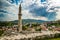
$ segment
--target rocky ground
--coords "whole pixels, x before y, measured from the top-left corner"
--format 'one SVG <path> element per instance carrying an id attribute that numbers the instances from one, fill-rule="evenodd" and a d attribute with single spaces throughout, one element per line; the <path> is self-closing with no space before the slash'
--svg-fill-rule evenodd
<path id="1" fill-rule="evenodd" d="M 25 40 L 32 39 L 37 37 L 44 38 L 44 37 L 49 36 L 54 37 L 55 34 L 60 34 L 60 32 L 58 31 L 53 31 L 55 32 L 49 31 L 43 31 L 41 32 L 26 32 L 16 33 L 12 32 L 12 34 L 9 34 L 8 36 L 8 34 L 4 36 L 0 37 L 0 40 L 21 40 L 21 39 Z M 52 35 L 51 36 L 51 34 L 52 34 Z"/>

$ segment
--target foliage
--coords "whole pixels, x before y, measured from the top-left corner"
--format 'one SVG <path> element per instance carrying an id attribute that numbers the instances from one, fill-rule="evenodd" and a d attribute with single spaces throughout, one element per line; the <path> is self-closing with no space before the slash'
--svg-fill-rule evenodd
<path id="1" fill-rule="evenodd" d="M 1 37 L 4 32 L 3 30 L 0 30 L 0 35 Z"/>
<path id="2" fill-rule="evenodd" d="M 27 26 L 22 26 L 24 31 L 25 30 L 29 27 Z"/>
<path id="3" fill-rule="evenodd" d="M 46 24 L 49 26 L 56 25 L 54 26 L 60 27 L 60 21 L 51 21 L 53 22 Z"/>
<path id="4" fill-rule="evenodd" d="M 0 22 L 0 26 L 12 26 L 15 25 L 11 22 Z"/>
<path id="5" fill-rule="evenodd" d="M 60 40 L 60 38 L 54 38 L 52 39 L 47 39 L 50 40 Z"/>
<path id="6" fill-rule="evenodd" d="M 41 28 L 37 29 L 35 30 L 37 31 L 41 31 Z"/>

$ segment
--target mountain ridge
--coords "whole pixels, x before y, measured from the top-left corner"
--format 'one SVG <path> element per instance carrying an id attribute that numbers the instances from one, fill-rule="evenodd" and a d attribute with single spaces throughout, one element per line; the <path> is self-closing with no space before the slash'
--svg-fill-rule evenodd
<path id="1" fill-rule="evenodd" d="M 29 19 L 23 19 L 22 22 L 23 24 L 30 23 L 41 23 L 46 22 L 48 21 L 41 20 Z M 17 23 L 19 21 L 17 20 L 13 21 L 11 21 Z"/>

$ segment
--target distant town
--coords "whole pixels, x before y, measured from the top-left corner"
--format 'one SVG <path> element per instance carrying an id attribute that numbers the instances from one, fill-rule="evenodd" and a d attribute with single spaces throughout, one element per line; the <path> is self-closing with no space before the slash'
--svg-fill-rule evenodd
<path id="1" fill-rule="evenodd" d="M 51 21 L 51 22 L 44 22 L 44 23 L 26 23 L 26 24 L 22 25 L 22 31 L 53 31 L 54 30 L 54 31 L 60 31 L 60 21 Z M 15 31 L 15 32 L 18 32 L 19 29 L 18 29 L 18 25 L 11 22 L 0 22 L 0 32 L 1 30 L 10 32 L 9 31 Z M 10 30 L 8 31 L 8 30 Z"/>

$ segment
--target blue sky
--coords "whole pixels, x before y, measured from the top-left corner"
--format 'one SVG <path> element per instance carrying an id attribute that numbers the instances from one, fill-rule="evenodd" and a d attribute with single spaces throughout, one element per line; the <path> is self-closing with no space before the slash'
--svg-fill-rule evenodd
<path id="1" fill-rule="evenodd" d="M 22 8 L 22 19 L 29 19 L 42 20 L 49 21 L 60 20 L 60 0 L 0 0 L 0 7 L 1 5 L 0 10 L 0 21 L 11 21 L 19 19 L 18 18 L 18 11 L 19 5 L 21 2 Z"/>

